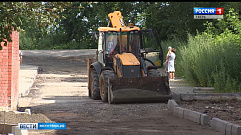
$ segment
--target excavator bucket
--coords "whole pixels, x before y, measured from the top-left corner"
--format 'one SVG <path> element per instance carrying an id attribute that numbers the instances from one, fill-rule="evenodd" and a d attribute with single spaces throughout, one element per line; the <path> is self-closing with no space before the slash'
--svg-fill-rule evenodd
<path id="1" fill-rule="evenodd" d="M 110 104 L 115 103 L 124 103 L 139 102 L 137 103 L 144 102 L 166 102 L 170 99 L 172 98 L 169 86 L 168 76 L 162 76 L 160 77 L 148 77 L 128 78 L 116 78 L 118 77 L 113 78 L 109 78 L 108 83 L 108 101 Z"/>

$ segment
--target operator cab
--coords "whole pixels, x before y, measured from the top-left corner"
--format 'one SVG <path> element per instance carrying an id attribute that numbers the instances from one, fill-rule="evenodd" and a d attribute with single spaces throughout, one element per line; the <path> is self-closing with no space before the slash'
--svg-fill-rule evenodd
<path id="1" fill-rule="evenodd" d="M 117 54 L 121 54 L 125 52 L 127 53 L 131 53 L 137 58 L 143 57 L 145 59 L 146 54 L 149 53 L 144 50 L 146 47 L 157 48 L 156 43 L 160 46 L 159 42 L 154 43 L 156 42 L 154 40 L 158 41 L 158 40 L 149 38 L 147 37 L 153 35 L 152 31 L 148 30 L 140 30 L 140 28 L 135 26 L 134 27 L 132 22 L 129 27 L 125 26 L 125 24 L 123 20 L 123 18 L 120 11 L 116 11 L 113 13 L 108 14 L 109 19 L 109 23 L 107 27 L 99 27 L 98 29 L 99 33 L 98 50 L 97 54 L 98 56 L 98 60 L 103 66 L 113 68 L 113 57 Z M 161 48 L 159 55 L 160 60 L 163 61 L 163 53 Z M 152 38 L 158 38 L 158 36 L 152 36 Z M 152 63 L 150 63 L 154 66 L 156 65 Z M 162 62 L 160 62 L 162 67 Z"/>
<path id="2" fill-rule="evenodd" d="M 113 57 L 117 54 L 121 54 L 125 52 L 127 53 L 131 53 L 135 55 L 138 58 L 140 54 L 139 49 L 140 51 L 140 41 L 139 34 L 137 30 L 133 31 L 121 32 L 116 31 L 112 31 L 104 32 L 103 36 L 102 45 L 103 43 L 102 47 L 104 60 L 103 62 L 110 67 L 112 67 L 113 63 L 112 64 Z"/>

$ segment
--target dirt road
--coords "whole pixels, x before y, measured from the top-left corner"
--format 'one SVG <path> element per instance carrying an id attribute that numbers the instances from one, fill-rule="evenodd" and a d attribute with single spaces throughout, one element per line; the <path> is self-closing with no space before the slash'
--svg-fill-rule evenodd
<path id="1" fill-rule="evenodd" d="M 67 127 L 67 130 L 61 130 L 55 131 L 51 130 L 29 131 L 29 134 L 61 134 L 106 135 L 186 135 L 220 135 L 222 134 L 206 127 L 204 127 L 191 121 L 179 118 L 172 115 L 171 111 L 166 109 L 166 104 L 162 103 L 129 104 L 116 104 L 110 105 L 97 100 L 88 99 L 87 80 L 86 58 L 93 57 L 94 51 L 90 50 L 88 56 L 84 55 L 68 56 L 64 57 L 54 55 L 59 53 L 51 53 L 51 51 L 42 52 L 26 51 L 25 49 L 23 64 L 38 65 L 40 68 L 39 74 L 34 85 L 34 87 L 29 95 L 32 99 L 30 106 L 32 113 L 41 113 L 47 116 L 52 121 L 60 123 L 66 123 Z M 66 51 L 67 55 L 71 53 L 71 51 Z"/>

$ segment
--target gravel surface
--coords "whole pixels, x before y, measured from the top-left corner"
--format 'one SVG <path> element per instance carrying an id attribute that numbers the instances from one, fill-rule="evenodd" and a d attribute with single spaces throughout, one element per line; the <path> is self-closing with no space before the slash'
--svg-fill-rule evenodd
<path id="1" fill-rule="evenodd" d="M 17 113 L 12 111 L 8 112 L 1 111 L 0 114 L 0 123 L 14 124 L 23 123 L 39 123 L 37 122 L 47 123 L 54 122 L 52 121 L 44 115 L 40 113 L 30 115 L 25 113 Z"/>
<path id="2" fill-rule="evenodd" d="M 33 114 L 43 114 L 52 121 L 67 124 L 67 130 L 60 130 L 56 131 L 52 130 L 35 130 L 29 131 L 29 134 L 53 134 L 51 135 L 60 134 L 77 134 L 116 135 L 120 134 L 121 135 L 168 135 L 166 134 L 175 135 L 201 135 L 205 134 L 220 135 L 222 134 L 213 130 L 208 127 L 202 127 L 201 125 L 188 120 L 182 119 L 174 116 L 170 110 L 167 110 L 165 103 L 154 103 L 132 104 L 114 104 L 110 105 L 99 100 L 93 100 L 88 97 L 87 82 L 87 71 L 86 67 L 87 65 L 86 61 L 88 57 L 95 58 L 95 55 L 83 56 L 54 57 L 54 53 L 52 56 L 35 55 L 31 56 L 31 54 L 38 54 L 33 51 L 29 54 L 27 50 L 23 59 L 23 64 L 36 65 L 40 67 L 39 74 L 36 79 L 34 86 L 30 93 L 26 98 L 32 98 L 29 108 L 31 108 Z M 47 51 L 48 55 L 52 51 Z M 71 51 L 66 51 L 66 53 L 71 53 Z"/>

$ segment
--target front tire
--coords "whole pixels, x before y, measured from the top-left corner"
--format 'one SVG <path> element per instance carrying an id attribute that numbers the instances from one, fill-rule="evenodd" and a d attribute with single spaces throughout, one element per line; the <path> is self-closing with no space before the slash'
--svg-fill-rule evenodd
<path id="1" fill-rule="evenodd" d="M 93 69 L 92 68 L 90 75 L 90 86 L 91 84 L 89 92 L 91 98 L 95 100 L 100 100 L 100 95 L 99 82 L 99 78 L 97 72 Z"/>
<path id="2" fill-rule="evenodd" d="M 113 71 L 109 70 L 106 70 L 102 71 L 102 72 L 100 76 L 99 84 L 100 88 L 100 96 L 103 102 L 107 102 L 108 100 L 108 78 L 113 78 L 115 75 Z"/>

